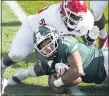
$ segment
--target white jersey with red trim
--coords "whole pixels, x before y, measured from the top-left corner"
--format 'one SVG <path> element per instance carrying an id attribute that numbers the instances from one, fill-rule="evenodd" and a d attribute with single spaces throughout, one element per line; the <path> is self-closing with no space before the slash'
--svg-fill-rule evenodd
<path id="1" fill-rule="evenodd" d="M 87 11 L 86 16 L 85 15 L 82 21 L 81 20 L 77 27 L 74 31 L 68 31 L 66 26 L 62 19 L 60 12 L 60 3 L 58 4 L 54 4 L 50 6 L 45 8 L 45 9 L 40 11 L 39 14 L 29 16 L 28 19 L 32 30 L 34 33 L 34 29 L 35 31 L 37 27 L 38 29 L 38 26 L 44 24 L 44 23 L 49 25 L 55 28 L 56 28 L 59 33 L 59 35 L 63 36 L 64 34 L 64 36 L 67 35 L 71 35 L 80 36 L 85 35 L 88 31 L 89 30 L 93 27 L 94 21 L 94 20 L 93 16 L 89 10 Z"/>
<path id="2" fill-rule="evenodd" d="M 58 34 L 62 36 L 65 35 L 72 35 L 70 36 L 74 35 L 79 36 L 85 35 L 88 31 L 93 25 L 93 21 L 94 22 L 92 14 L 88 10 L 86 17 L 84 17 L 83 22 L 82 20 L 74 31 L 68 31 L 67 28 L 64 23 L 61 17 L 60 10 L 60 4 L 56 4 L 49 6 L 50 7 L 43 9 L 45 10 L 41 10 L 39 14 L 29 16 L 26 20 L 23 21 L 21 26 L 16 34 L 12 43 L 12 45 L 10 49 L 9 56 L 13 62 L 18 62 L 25 59 L 28 54 L 31 53 L 34 48 L 33 34 L 35 30 L 36 31 L 40 25 L 45 24 L 46 24 L 50 25 L 58 30 L 56 31 L 60 33 Z"/>

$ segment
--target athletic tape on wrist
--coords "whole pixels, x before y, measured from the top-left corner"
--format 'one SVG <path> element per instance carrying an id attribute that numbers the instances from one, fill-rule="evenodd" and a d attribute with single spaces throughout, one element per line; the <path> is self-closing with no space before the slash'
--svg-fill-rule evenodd
<path id="1" fill-rule="evenodd" d="M 56 80 L 55 79 L 54 84 L 56 87 L 60 87 L 60 86 L 64 85 L 64 84 L 61 79 L 62 78 L 60 78 Z"/>

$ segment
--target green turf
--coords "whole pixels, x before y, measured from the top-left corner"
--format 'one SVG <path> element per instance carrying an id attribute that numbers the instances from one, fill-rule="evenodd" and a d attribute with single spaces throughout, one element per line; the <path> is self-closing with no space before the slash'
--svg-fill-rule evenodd
<path id="1" fill-rule="evenodd" d="M 37 77 L 31 77 L 24 80 L 22 84 L 17 85 L 13 86 L 10 86 L 6 87 L 5 91 L 5 95 L 3 96 L 28 96 L 26 95 L 33 96 L 55 96 L 72 96 L 69 94 L 55 94 L 53 90 L 51 90 L 48 86 L 47 80 L 47 76 L 43 76 L 39 78 Z M 6 5 L 4 1 L 2 1 L 2 54 L 3 54 L 8 51 L 11 45 L 13 38 L 19 27 L 21 23 L 20 22 L 9 7 L 10 6 Z M 56 2 L 56 3 L 60 1 L 48 1 L 50 2 L 44 1 L 18 1 L 19 4 L 22 8 L 28 15 L 37 13 L 40 9 Z M 80 85 L 80 89 L 88 94 L 87 96 L 108 96 L 108 90 L 106 86 L 93 84 L 89 84 L 81 83 Z M 26 63 L 22 62 L 16 65 L 14 65 L 8 68 L 7 69 L 4 75 L 7 79 L 17 72 L 19 70 L 23 68 L 26 69 L 33 66 L 35 61 L 32 56 L 28 56 L 29 60 L 26 60 Z M 108 7 L 107 7 L 104 13 L 105 13 L 106 21 L 108 21 Z M 108 23 L 106 23 L 106 29 L 108 29 Z"/>
<path id="2" fill-rule="evenodd" d="M 18 1 L 18 3 L 28 15 L 37 13 L 39 10 L 52 4 L 60 2 L 58 1 L 54 1 L 50 0 L 52 1 Z"/>

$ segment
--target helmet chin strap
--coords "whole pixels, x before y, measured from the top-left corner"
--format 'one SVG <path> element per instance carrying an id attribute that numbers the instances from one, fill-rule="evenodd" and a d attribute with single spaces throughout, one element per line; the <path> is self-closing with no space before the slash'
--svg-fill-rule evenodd
<path id="1" fill-rule="evenodd" d="M 63 21 L 65 25 L 66 26 L 68 31 L 74 31 L 76 29 L 74 28 L 70 28 L 67 23 L 67 19 L 65 18 L 63 18 Z M 73 25 L 72 24 L 72 26 L 73 26 Z"/>
<path id="2" fill-rule="evenodd" d="M 66 26 L 68 31 L 74 31 L 76 29 L 72 28 L 68 27 L 69 26 L 65 23 L 67 22 L 64 22 Z"/>
<path id="3" fill-rule="evenodd" d="M 67 27 L 68 31 L 74 31 L 75 29 Z"/>

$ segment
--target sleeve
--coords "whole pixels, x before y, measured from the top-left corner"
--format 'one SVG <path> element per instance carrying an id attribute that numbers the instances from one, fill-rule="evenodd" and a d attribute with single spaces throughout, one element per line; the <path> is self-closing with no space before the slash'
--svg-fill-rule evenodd
<path id="1" fill-rule="evenodd" d="M 73 30 L 73 34 L 77 36 L 81 36 L 85 35 L 88 31 L 89 30 L 93 27 L 94 23 L 94 19 L 92 13 L 88 10 L 82 21 L 80 22 L 75 30 L 74 32 Z"/>
<path id="2" fill-rule="evenodd" d="M 69 49 L 69 53 L 71 54 L 77 50 L 78 50 L 78 44 L 73 45 L 75 46 L 70 46 Z"/>
<path id="3" fill-rule="evenodd" d="M 78 50 L 78 46 L 79 42 L 73 37 L 69 38 L 65 38 L 63 42 L 67 45 L 66 54 L 69 55 L 70 55 L 77 50 Z"/>

